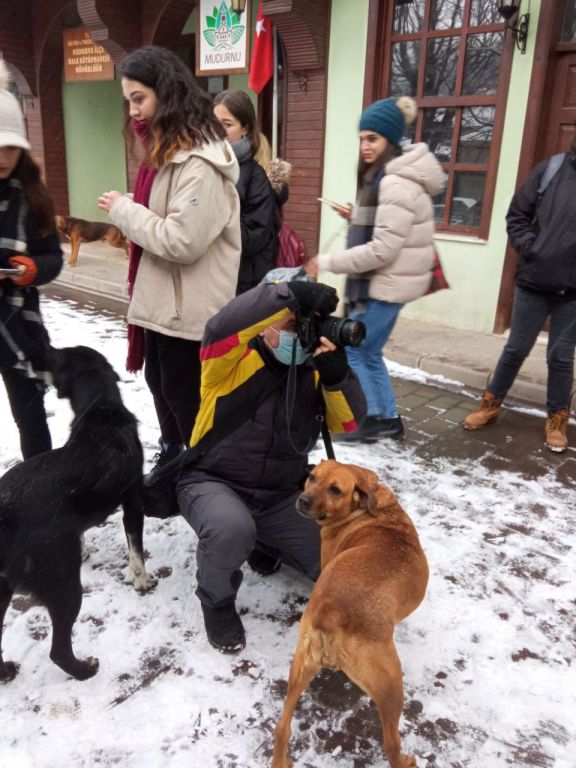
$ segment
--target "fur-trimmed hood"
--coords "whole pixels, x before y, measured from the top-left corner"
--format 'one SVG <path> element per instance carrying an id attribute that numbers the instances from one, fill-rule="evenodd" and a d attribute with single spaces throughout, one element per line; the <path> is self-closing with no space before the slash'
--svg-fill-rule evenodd
<path id="1" fill-rule="evenodd" d="M 281 192 L 289 184 L 293 167 L 292 164 L 285 160 L 278 158 L 272 160 L 267 171 L 267 175 L 272 187 L 277 194 Z"/>

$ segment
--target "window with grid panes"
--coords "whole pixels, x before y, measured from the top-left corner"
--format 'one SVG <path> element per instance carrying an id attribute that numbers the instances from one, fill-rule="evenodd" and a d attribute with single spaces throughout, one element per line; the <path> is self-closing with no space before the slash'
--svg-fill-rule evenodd
<path id="1" fill-rule="evenodd" d="M 569 0 L 566 3 L 566 7 L 564 16 L 564 20 L 561 38 L 562 42 L 569 42 L 571 43 L 576 42 L 576 0 Z"/>
<path id="2" fill-rule="evenodd" d="M 504 108 L 503 90 L 507 85 L 501 76 L 504 45 L 504 25 L 495 0 L 395 0 L 388 15 L 388 96 L 409 95 L 415 97 L 419 106 L 417 122 L 408 128 L 408 140 L 426 142 L 442 164 L 448 176 L 446 191 L 433 200 L 437 229 L 479 235 L 488 234 L 490 205 L 486 205 L 487 191 L 493 189 L 497 169 L 493 156 L 495 137 L 499 142 Z"/>

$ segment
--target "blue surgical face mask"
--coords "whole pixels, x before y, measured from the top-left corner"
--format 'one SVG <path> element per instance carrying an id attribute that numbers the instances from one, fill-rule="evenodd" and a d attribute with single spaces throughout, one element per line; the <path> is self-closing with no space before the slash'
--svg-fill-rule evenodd
<path id="1" fill-rule="evenodd" d="M 284 331 L 279 331 L 274 328 L 271 329 L 279 335 L 279 343 L 278 347 L 274 348 L 268 345 L 271 351 L 279 362 L 289 366 L 292 362 L 294 342 L 296 337 L 296 347 L 294 361 L 296 365 L 300 365 L 305 362 L 309 355 L 303 348 L 295 333 Z"/>

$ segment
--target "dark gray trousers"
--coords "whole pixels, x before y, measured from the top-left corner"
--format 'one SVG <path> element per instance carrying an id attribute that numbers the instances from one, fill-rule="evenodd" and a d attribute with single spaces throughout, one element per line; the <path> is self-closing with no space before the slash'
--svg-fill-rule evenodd
<path id="1" fill-rule="evenodd" d="M 320 572 L 320 541 L 319 528 L 315 522 L 298 514 L 295 509 L 295 503 L 300 491 L 280 500 L 265 493 L 257 493 L 249 504 L 234 490 L 222 483 L 214 481 L 188 482 L 180 481 L 177 491 L 180 512 L 198 536 L 197 559 L 197 595 L 203 604 L 216 607 L 234 600 L 242 580 L 241 566 L 258 543 L 266 551 L 276 551 L 282 561 L 315 580 Z"/>
<path id="2" fill-rule="evenodd" d="M 548 378 L 547 387 L 547 407 L 548 413 L 570 408 L 574 375 L 574 359 L 576 343 L 576 299 L 550 294 L 542 294 L 516 287 L 515 291 L 510 333 L 509 338 L 501 354 L 493 377 L 487 389 L 499 399 L 503 399 L 512 385 L 522 365 L 533 347 L 547 317 L 551 317 L 547 349 Z"/>

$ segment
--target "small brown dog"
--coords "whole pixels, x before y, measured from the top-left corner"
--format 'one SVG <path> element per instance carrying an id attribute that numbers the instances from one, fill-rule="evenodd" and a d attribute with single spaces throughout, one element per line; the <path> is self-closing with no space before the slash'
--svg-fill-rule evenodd
<path id="1" fill-rule="evenodd" d="M 324 667 L 341 670 L 375 702 L 379 712 L 383 733 L 384 750 L 391 768 L 412 768 L 416 766 L 415 758 L 401 754 L 401 741 L 398 728 L 403 706 L 402 670 L 393 639 L 394 626 L 415 610 L 424 597 L 428 580 L 428 565 L 415 528 L 390 489 L 379 483 L 376 473 L 357 466 L 324 460 L 313 469 L 297 502 L 298 512 L 317 521 L 321 529 L 321 554 L 322 570 L 301 620 L 296 651 L 291 667 L 284 709 L 276 729 L 272 768 L 289 768 L 293 763 L 288 757 L 288 743 L 291 733 L 290 723 L 300 695 L 315 675 Z"/>
<path id="2" fill-rule="evenodd" d="M 93 222 L 77 218 L 57 215 L 55 219 L 57 229 L 69 239 L 71 244 L 71 253 L 68 266 L 74 267 L 77 261 L 81 243 L 94 242 L 101 240 L 106 240 L 110 246 L 124 249 L 127 256 L 129 252 L 129 242 L 123 234 L 116 226 L 100 222 Z"/>

